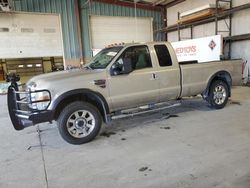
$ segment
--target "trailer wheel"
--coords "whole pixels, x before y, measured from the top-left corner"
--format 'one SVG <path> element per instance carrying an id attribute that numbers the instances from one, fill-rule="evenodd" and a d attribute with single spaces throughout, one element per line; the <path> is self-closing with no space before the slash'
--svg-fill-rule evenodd
<path id="1" fill-rule="evenodd" d="M 224 108 L 224 107 L 227 103 L 229 95 L 229 90 L 228 85 L 224 82 L 226 81 L 220 80 L 215 80 L 211 85 L 209 92 L 208 99 L 209 104 L 210 102 L 211 107 L 216 109 L 220 109 Z"/>
<path id="2" fill-rule="evenodd" d="M 70 104 L 65 107 L 59 116 L 58 121 L 57 120 L 59 132 L 63 139 L 69 143 L 72 144 L 77 145 L 86 143 L 91 141 L 97 136 L 99 132 L 101 127 L 102 121 L 101 115 L 96 107 L 89 103 L 77 101 Z"/>

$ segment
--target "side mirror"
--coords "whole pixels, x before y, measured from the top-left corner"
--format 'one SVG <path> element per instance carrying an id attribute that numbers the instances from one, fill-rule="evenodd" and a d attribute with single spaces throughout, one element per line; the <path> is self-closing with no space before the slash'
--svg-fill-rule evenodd
<path id="1" fill-rule="evenodd" d="M 132 62 L 130 58 L 125 58 L 124 57 L 123 62 L 121 65 L 119 62 L 116 62 L 112 65 L 111 70 L 111 75 L 129 74 L 129 73 L 133 71 L 132 64 Z"/>
<path id="2" fill-rule="evenodd" d="M 111 70 L 111 75 L 113 75 L 113 76 L 121 74 L 122 69 L 122 65 L 118 65 L 120 64 L 117 62 L 116 62 L 112 65 Z"/>

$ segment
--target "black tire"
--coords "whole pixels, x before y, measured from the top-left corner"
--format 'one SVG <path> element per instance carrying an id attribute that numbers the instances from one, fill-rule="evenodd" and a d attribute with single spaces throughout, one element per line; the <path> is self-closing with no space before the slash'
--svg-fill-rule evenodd
<path id="1" fill-rule="evenodd" d="M 225 81 L 221 80 L 216 80 L 214 81 L 213 81 L 210 87 L 208 98 L 207 100 L 211 106 L 211 107 L 216 109 L 220 109 L 224 108 L 227 103 L 229 96 L 229 88 Z M 217 93 L 217 97 L 216 95 Z"/>
<path id="2" fill-rule="evenodd" d="M 59 132 L 63 139 L 67 142 L 71 144 L 78 145 L 86 143 L 92 141 L 98 134 L 101 128 L 102 120 L 100 113 L 96 107 L 89 103 L 78 101 L 71 103 L 64 108 L 60 114 L 58 119 L 57 121 Z M 84 133 L 78 134 L 78 131 L 82 131 L 84 130 L 87 135 L 85 136 L 84 137 Z M 91 121 L 91 128 L 88 128 L 89 122 L 90 121 Z M 88 135 L 86 130 L 90 130 L 91 129 L 90 133 Z M 88 117 L 92 118 L 91 119 L 91 120 L 87 121 Z M 88 113 L 85 115 L 83 115 L 83 111 L 84 112 Z M 76 117 L 77 113 L 80 116 Z M 73 122 L 69 121 L 74 121 L 74 124 Z M 75 116 L 75 121 L 74 119 Z M 71 129 L 73 130 L 68 130 Z M 75 137 L 74 135 L 75 132 Z"/>

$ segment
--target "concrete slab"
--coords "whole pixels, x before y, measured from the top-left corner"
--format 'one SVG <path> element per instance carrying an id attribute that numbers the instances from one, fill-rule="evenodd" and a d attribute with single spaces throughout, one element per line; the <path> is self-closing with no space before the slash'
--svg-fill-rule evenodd
<path id="1" fill-rule="evenodd" d="M 27 151 L 27 147 L 39 145 L 39 141 L 35 127 L 29 128 L 20 132 L 15 132 L 12 128 L 6 113 L 6 105 L 1 102 L 1 109 L 0 120 L 5 124 L 1 124 L 0 137 L 1 144 L 0 149 L 0 174 L 4 174 L 0 179 L 0 187 L 47 187 L 43 167 L 45 165 L 49 187 L 119 187 L 170 187 L 188 187 L 192 188 L 199 187 L 227 187 L 250 188 L 250 123 L 250 87 L 238 87 L 233 89 L 233 98 L 223 110 L 211 110 L 201 98 L 195 98 L 184 101 L 182 106 L 174 109 L 124 120 L 114 121 L 103 129 L 107 136 L 98 136 L 93 142 L 79 146 L 70 145 L 63 141 L 58 132 L 55 125 L 45 124 L 39 125 L 42 142 L 45 162 L 43 164 L 40 148 L 34 147 Z M 169 118 L 168 113 L 173 114 Z M 1 96 L 0 101 L 5 97 Z"/>
<path id="2" fill-rule="evenodd" d="M 7 111 L 6 96 L 1 95 L 0 98 L 0 147 L 0 188 L 16 187 L 20 188 L 35 187 L 39 188 L 46 187 L 43 164 L 41 156 L 40 146 L 37 133 L 36 131 L 36 127 L 32 127 L 23 131 L 19 132 L 15 131 L 9 119 Z"/>

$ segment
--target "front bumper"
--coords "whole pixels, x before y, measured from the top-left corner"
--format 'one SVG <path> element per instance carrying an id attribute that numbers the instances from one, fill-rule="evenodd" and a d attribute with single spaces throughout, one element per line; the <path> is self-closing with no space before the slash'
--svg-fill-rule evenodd
<path id="1" fill-rule="evenodd" d="M 9 115 L 13 125 L 16 130 L 21 130 L 27 127 L 32 126 L 39 123 L 46 122 L 51 122 L 53 119 L 53 112 L 49 110 L 45 109 L 46 110 L 34 110 L 30 108 L 29 107 L 30 104 L 42 102 L 49 102 L 48 107 L 50 103 L 51 99 L 51 98 L 47 100 L 33 101 L 31 99 L 31 93 L 42 92 L 47 91 L 51 97 L 50 92 L 48 90 L 28 91 L 19 91 L 17 84 L 12 84 L 8 89 L 8 100 L 7 98 Z M 25 96 L 22 98 L 20 97 Z"/>

